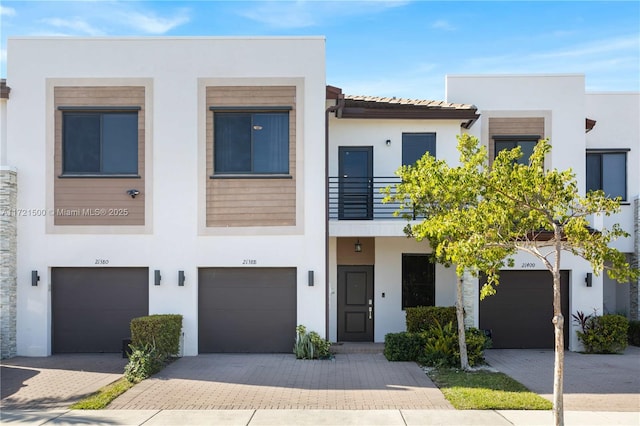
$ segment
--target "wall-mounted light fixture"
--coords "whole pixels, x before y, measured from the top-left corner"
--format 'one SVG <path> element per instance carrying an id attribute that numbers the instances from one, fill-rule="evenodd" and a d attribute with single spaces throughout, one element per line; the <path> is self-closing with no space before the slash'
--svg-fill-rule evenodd
<path id="1" fill-rule="evenodd" d="M 308 272 L 308 286 L 314 286 L 314 271 L 310 270 Z"/>
<path id="2" fill-rule="evenodd" d="M 389 139 L 388 138 L 385 142 L 386 146 L 391 146 L 391 140 Z"/>
<path id="3" fill-rule="evenodd" d="M 127 194 L 133 198 L 140 194 L 140 191 L 136 189 L 129 189 L 128 191 L 127 189 Z"/>
<path id="4" fill-rule="evenodd" d="M 31 285 L 33 286 L 37 286 L 40 279 L 39 275 L 37 270 L 32 270 L 31 275 Z"/>
<path id="5" fill-rule="evenodd" d="M 178 272 L 178 285 L 180 286 L 184 286 L 185 280 L 185 276 L 184 271 L 180 270 Z"/>
<path id="6" fill-rule="evenodd" d="M 159 286 L 161 282 L 161 277 L 160 270 L 155 270 L 154 273 L 154 284 L 157 286 Z"/>
<path id="7" fill-rule="evenodd" d="M 360 239 L 358 239 L 354 246 L 354 250 L 357 254 L 358 253 L 362 252 L 362 246 L 359 240 Z"/>
<path id="8" fill-rule="evenodd" d="M 587 273 L 585 279 L 586 287 L 592 287 L 592 273 Z"/>

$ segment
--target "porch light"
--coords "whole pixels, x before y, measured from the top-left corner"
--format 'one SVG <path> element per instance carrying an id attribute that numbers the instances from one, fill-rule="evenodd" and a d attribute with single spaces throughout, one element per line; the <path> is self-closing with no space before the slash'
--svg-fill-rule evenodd
<path id="1" fill-rule="evenodd" d="M 161 282 L 161 277 L 160 270 L 155 270 L 154 273 L 154 284 L 157 286 L 159 286 Z"/>
<path id="2" fill-rule="evenodd" d="M 354 247 L 354 251 L 358 253 L 362 252 L 362 246 L 359 240 L 360 239 L 358 239 Z"/>
<path id="3" fill-rule="evenodd" d="M 587 273 L 585 279 L 586 287 L 592 287 L 592 273 Z"/>
<path id="4" fill-rule="evenodd" d="M 185 280 L 185 275 L 183 270 L 179 270 L 178 273 L 178 286 L 184 286 Z"/>
<path id="5" fill-rule="evenodd" d="M 389 139 L 387 139 L 385 143 L 386 143 L 386 146 L 391 146 L 391 140 Z"/>
<path id="6" fill-rule="evenodd" d="M 31 275 L 31 282 L 32 286 L 37 286 L 40 279 L 39 275 L 37 270 L 32 270 Z"/>

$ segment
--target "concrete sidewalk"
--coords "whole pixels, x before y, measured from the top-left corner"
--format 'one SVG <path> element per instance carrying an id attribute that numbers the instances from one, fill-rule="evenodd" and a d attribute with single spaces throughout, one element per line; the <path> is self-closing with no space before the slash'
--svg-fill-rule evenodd
<path id="1" fill-rule="evenodd" d="M 551 411 L 488 411 L 438 410 L 247 410 L 130 410 L 68 411 L 64 410 L 52 411 L 21 411 L 2 411 L 1 416 L 1 424 L 40 425 L 78 425 L 82 424 L 101 425 L 170 425 L 270 426 L 353 425 L 382 426 L 464 425 L 508 426 L 553 425 L 553 420 Z M 610 425 L 637 426 L 640 422 L 640 414 L 628 412 L 565 412 L 565 426 L 593 426 Z"/>

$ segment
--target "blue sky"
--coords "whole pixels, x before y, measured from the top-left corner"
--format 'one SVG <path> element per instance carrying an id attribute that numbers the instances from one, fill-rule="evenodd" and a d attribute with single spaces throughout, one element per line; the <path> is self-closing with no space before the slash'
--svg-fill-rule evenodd
<path id="1" fill-rule="evenodd" d="M 128 36 L 323 35 L 327 41 L 327 83 L 342 87 L 345 93 L 430 99 L 444 99 L 444 75 L 449 74 L 526 73 L 584 73 L 589 91 L 640 91 L 640 2 L 556 1 L 552 2 L 370 1 L 102 1 L 14 1 L 0 0 L 2 77 L 6 76 L 6 39 L 11 36 Z"/>

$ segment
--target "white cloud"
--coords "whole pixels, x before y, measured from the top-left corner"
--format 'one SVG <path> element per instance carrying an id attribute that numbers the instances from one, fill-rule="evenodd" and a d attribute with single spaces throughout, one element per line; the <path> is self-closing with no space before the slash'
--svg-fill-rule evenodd
<path id="1" fill-rule="evenodd" d="M 16 10 L 10 7 L 0 5 L 0 16 L 15 16 L 16 14 Z"/>
<path id="2" fill-rule="evenodd" d="M 120 14 L 123 21 L 134 29 L 150 34 L 164 34 L 176 27 L 186 23 L 190 20 L 185 10 L 180 10 L 172 17 L 168 18 L 160 17 L 150 12 L 145 13 L 141 12 L 125 11 Z"/>
<path id="3" fill-rule="evenodd" d="M 73 33 L 78 34 L 78 33 L 93 36 L 104 35 L 103 31 L 96 28 L 83 19 L 76 17 L 68 19 L 56 18 L 45 18 L 40 21 L 45 24 L 58 28 L 71 30 Z"/>
<path id="4" fill-rule="evenodd" d="M 453 31 L 457 29 L 454 25 L 452 25 L 449 21 L 440 19 L 434 22 L 431 26 L 431 28 L 435 29 L 439 29 L 447 31 Z"/>
<path id="5" fill-rule="evenodd" d="M 300 0 L 295 2 L 275 1 L 265 1 L 257 3 L 251 3 L 251 8 L 240 10 L 239 15 L 251 20 L 264 24 L 270 27 L 282 29 L 286 28 L 290 29 L 310 27 L 331 24 L 341 17 L 368 15 L 383 12 L 389 9 L 404 6 L 410 2 L 401 0 L 377 1 L 314 1 Z"/>

